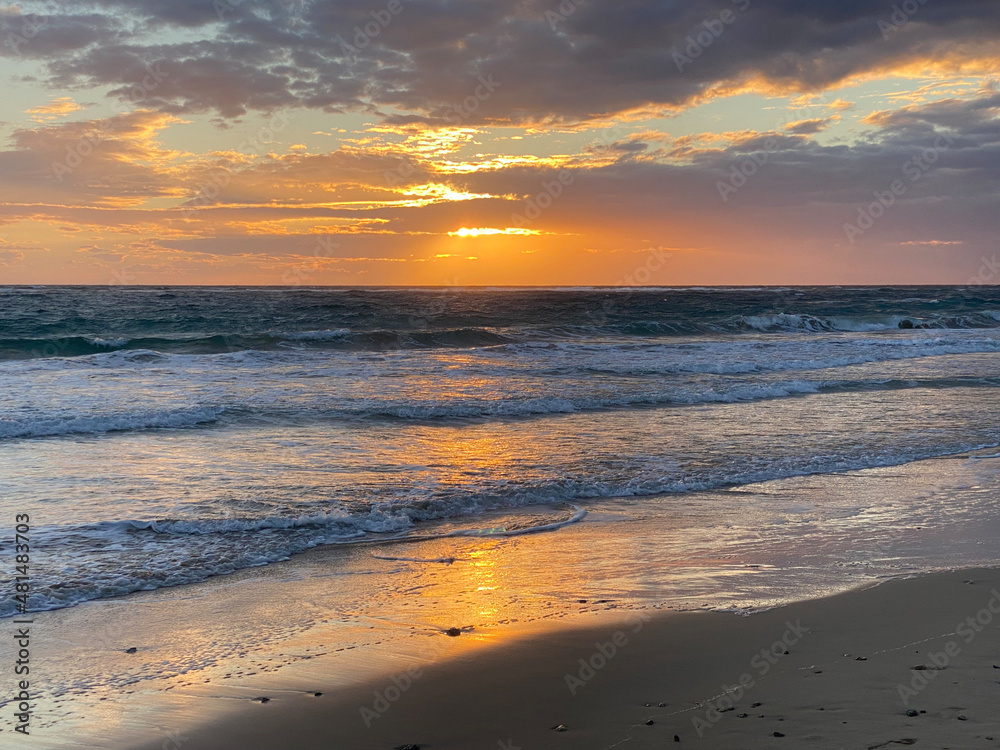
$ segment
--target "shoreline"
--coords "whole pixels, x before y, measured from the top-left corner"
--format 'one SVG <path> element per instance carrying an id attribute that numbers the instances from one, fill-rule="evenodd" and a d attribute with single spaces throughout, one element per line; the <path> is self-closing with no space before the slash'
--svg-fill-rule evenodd
<path id="1" fill-rule="evenodd" d="M 507 706 L 500 692 L 524 693 L 516 673 L 532 674 L 546 665 L 535 681 L 552 683 L 555 665 L 544 644 L 562 644 L 571 665 L 594 654 L 596 642 L 613 645 L 617 664 L 636 652 L 640 669 L 650 664 L 712 679 L 675 687 L 673 698 L 635 696 L 658 709 L 647 734 L 667 719 L 661 701 L 678 713 L 739 683 L 753 654 L 726 646 L 773 639 L 784 634 L 754 630 L 775 614 L 840 595 L 851 597 L 929 576 L 952 575 L 935 566 L 947 560 L 955 570 L 984 570 L 1000 558 L 1000 519 L 984 518 L 1000 488 L 1000 460 L 931 459 L 897 467 L 771 481 L 727 491 L 653 498 L 639 508 L 627 499 L 587 502 L 588 518 L 552 534 L 531 534 L 509 538 L 437 537 L 414 541 L 403 556 L 375 554 L 369 545 L 333 545 L 310 550 L 289 560 L 191 584 L 94 601 L 37 615 L 37 654 L 55 659 L 40 664 L 36 744 L 54 750 L 69 747 L 120 748 L 146 745 L 157 750 L 223 746 L 199 738 L 226 723 L 277 715 L 280 724 L 313 722 L 312 709 L 334 715 L 357 747 L 392 748 L 413 743 L 445 748 L 428 726 L 424 739 L 403 731 L 389 743 L 377 733 L 441 669 L 454 671 L 421 714 L 454 722 L 460 713 L 434 714 L 458 695 L 476 694 L 463 669 L 504 675 L 509 655 L 530 654 L 499 689 L 479 694 L 482 705 Z M 655 630 L 665 643 L 682 636 L 699 652 L 725 652 L 714 661 L 674 663 L 670 654 L 641 643 Z M 629 725 L 607 711 L 630 687 L 623 684 L 585 712 L 583 717 L 605 716 L 609 732 Z M 565 664 L 554 695 L 536 695 L 532 701 L 556 711 L 570 689 Z M 571 695 L 575 706 L 612 673 L 601 668 Z M 401 693 L 387 712 L 374 695 L 394 688 Z M 582 740 L 583 747 L 611 747 L 624 736 Z M 548 729 L 523 747 L 556 747 Z M 632 633 L 625 617 L 651 616 L 641 632 Z M 580 727 L 580 719 L 567 708 L 571 718 L 536 725 Z M 483 738 L 465 737 L 453 747 L 481 747 Z M 360 710 L 366 706 L 380 715 L 366 727 Z M 504 714 L 515 717 L 527 709 L 510 704 Z M 733 747 L 759 746 L 754 739 L 736 742 Z M 276 736 L 259 746 L 283 747 Z M 455 626 L 462 629 L 459 637 L 444 635 Z"/>
<path id="2" fill-rule="evenodd" d="M 724 748 L 940 746 L 969 748 L 1000 746 L 1000 718 L 994 710 L 1000 690 L 1000 569 L 977 569 L 903 578 L 825 598 L 790 604 L 744 617 L 715 612 L 618 613 L 530 632 L 484 648 L 462 646 L 429 665 L 410 659 L 398 659 L 393 676 L 333 690 L 318 682 L 314 666 L 311 688 L 277 693 L 266 702 L 248 700 L 222 718 L 207 709 L 200 727 L 187 733 L 183 748 L 340 748 L 380 750 L 412 745 L 431 750 L 482 748 L 659 748 L 679 737 L 684 746 Z M 163 737 L 131 746 L 138 750 L 160 750 Z"/>

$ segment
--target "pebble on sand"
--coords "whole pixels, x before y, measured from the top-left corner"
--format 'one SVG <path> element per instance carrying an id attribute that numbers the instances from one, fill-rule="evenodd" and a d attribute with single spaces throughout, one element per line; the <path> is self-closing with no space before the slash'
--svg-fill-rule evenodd
<path id="1" fill-rule="evenodd" d="M 919 715 L 918 711 L 911 709 L 906 711 L 906 715 L 911 717 L 915 717 Z"/>
<path id="2" fill-rule="evenodd" d="M 270 697 L 259 697 L 254 699 L 255 701 L 263 703 L 266 703 L 270 701 Z"/>
<path id="3" fill-rule="evenodd" d="M 129 654 L 133 654 L 137 652 L 137 648 L 135 647 L 131 647 L 127 649 L 126 648 L 125 653 Z"/>
<path id="4" fill-rule="evenodd" d="M 563 732 L 567 731 L 568 728 L 564 725 L 560 724 L 561 725 L 557 725 L 552 728 L 553 730 L 559 732 Z"/>
<path id="5" fill-rule="evenodd" d="M 785 735 L 783 733 L 775 731 L 773 734 L 774 737 L 784 737 Z"/>
<path id="6" fill-rule="evenodd" d="M 647 719 L 645 723 L 648 727 L 648 725 L 652 725 L 655 723 L 653 719 L 651 718 L 649 719 Z M 963 718 L 965 717 L 961 717 L 959 718 Z"/>
<path id="7" fill-rule="evenodd" d="M 455 637 L 460 636 L 462 632 L 460 628 L 453 627 L 444 632 L 451 637 Z"/>
<path id="8" fill-rule="evenodd" d="M 408 744 L 396 747 L 394 750 L 420 750 L 421 746 L 416 744 Z"/>

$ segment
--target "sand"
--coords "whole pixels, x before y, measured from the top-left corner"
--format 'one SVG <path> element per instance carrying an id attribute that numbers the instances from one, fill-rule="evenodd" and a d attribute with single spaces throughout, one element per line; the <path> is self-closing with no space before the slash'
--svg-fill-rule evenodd
<path id="1" fill-rule="evenodd" d="M 1000 570 L 974 570 L 889 581 L 876 587 L 783 607 L 745 617 L 719 612 L 664 613 L 650 611 L 604 615 L 507 638 L 489 646 L 455 650 L 455 655 L 427 666 L 403 661 L 394 677 L 383 675 L 364 685 L 329 689 L 313 669 L 310 689 L 273 695 L 267 702 L 246 700 L 220 718 L 207 703 L 204 725 L 185 734 L 183 750 L 238 748 L 385 750 L 411 745 L 428 750 L 503 750 L 695 747 L 716 748 L 975 748 L 1000 745 Z M 161 750 L 162 737 L 142 748 Z M 457 645 L 466 634 L 451 638 Z"/>

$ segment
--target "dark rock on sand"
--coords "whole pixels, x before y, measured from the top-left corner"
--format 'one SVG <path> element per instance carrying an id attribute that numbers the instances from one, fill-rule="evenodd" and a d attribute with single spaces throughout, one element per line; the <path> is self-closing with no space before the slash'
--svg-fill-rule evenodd
<path id="1" fill-rule="evenodd" d="M 451 637 L 457 637 L 461 635 L 461 628 L 453 627 L 444 632 Z"/>
<path id="2" fill-rule="evenodd" d="M 964 715 L 960 715 L 956 717 L 958 718 L 957 719 L 961 721 L 967 721 L 967 717 Z"/>
<path id="3" fill-rule="evenodd" d="M 395 750 L 420 750 L 421 746 L 416 744 L 408 744 L 406 745 L 399 746 L 393 749 Z"/>
<path id="4" fill-rule="evenodd" d="M 270 701 L 270 697 L 259 697 L 254 699 L 255 701 L 263 703 L 266 703 Z"/>
<path id="5" fill-rule="evenodd" d="M 760 702 L 756 702 L 751 705 L 751 708 L 755 708 L 760 706 L 763 704 Z"/>
<path id="6" fill-rule="evenodd" d="M 737 718 L 748 718 L 748 714 L 744 713 L 741 713 L 737 715 Z"/>
<path id="7" fill-rule="evenodd" d="M 553 727 L 551 728 L 555 731 L 559 732 L 563 732 L 567 731 L 568 728 L 564 725 L 560 724 Z"/>
<path id="8" fill-rule="evenodd" d="M 912 709 L 906 711 L 906 715 L 911 717 L 915 717 L 919 715 L 917 711 Z"/>
<path id="9" fill-rule="evenodd" d="M 674 741 L 675 743 L 679 743 L 681 741 L 679 735 L 674 735 Z"/>
<path id="10" fill-rule="evenodd" d="M 783 733 L 775 731 L 773 734 L 774 737 L 784 737 L 785 735 Z"/>
<path id="11" fill-rule="evenodd" d="M 867 658 L 865 657 L 860 656 L 855 658 L 856 661 L 867 661 Z"/>
<path id="12" fill-rule="evenodd" d="M 321 692 L 316 692 L 312 694 L 315 696 L 313 697 L 319 697 L 323 695 L 323 693 Z"/>
<path id="13" fill-rule="evenodd" d="M 137 648 L 135 647 L 131 647 L 127 649 L 126 648 L 125 653 L 129 654 L 133 654 L 137 652 Z"/>
<path id="14" fill-rule="evenodd" d="M 647 726 L 652 725 L 655 723 L 653 719 L 649 718 L 651 719 L 647 719 L 645 723 Z"/>

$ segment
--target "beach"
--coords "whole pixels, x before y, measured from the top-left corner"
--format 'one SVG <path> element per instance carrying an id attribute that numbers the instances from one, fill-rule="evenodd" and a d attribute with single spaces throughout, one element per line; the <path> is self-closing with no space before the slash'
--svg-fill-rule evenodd
<path id="1" fill-rule="evenodd" d="M 678 740 L 682 746 L 721 748 L 873 748 L 912 745 L 935 748 L 996 747 L 1000 742 L 1000 717 L 995 710 L 1000 691 L 1000 570 L 971 570 L 891 581 L 876 587 L 782 607 L 747 617 L 710 612 L 591 617 L 484 648 L 468 648 L 457 642 L 442 662 L 399 661 L 393 674 L 350 688 L 323 692 L 329 684 L 316 674 L 308 689 L 275 692 L 266 704 L 250 701 L 227 717 L 214 719 L 191 731 L 184 748 L 343 748 L 381 750 L 410 745 L 443 750 L 478 748 L 661 748 Z M 153 750 L 163 746 L 159 740 L 135 747 Z"/>

